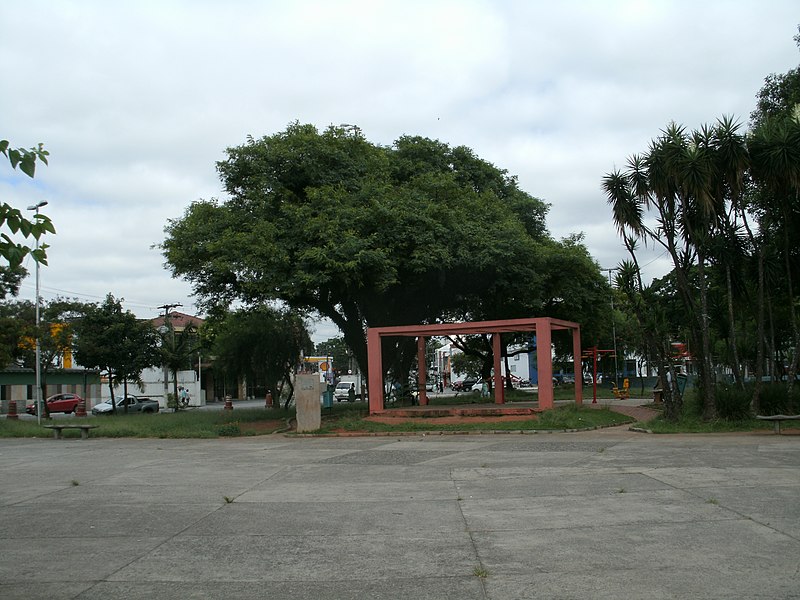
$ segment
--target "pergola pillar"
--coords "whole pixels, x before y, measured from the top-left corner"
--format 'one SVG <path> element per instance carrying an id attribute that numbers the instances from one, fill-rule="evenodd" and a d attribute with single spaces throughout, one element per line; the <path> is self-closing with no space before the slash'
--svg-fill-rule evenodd
<path id="1" fill-rule="evenodd" d="M 422 406 L 428 405 L 428 401 L 426 389 L 427 369 L 425 353 L 425 339 L 422 335 L 417 338 L 418 352 L 418 384 L 419 404 Z"/>
<path id="2" fill-rule="evenodd" d="M 367 335 L 368 375 L 368 384 L 369 414 L 374 414 L 384 409 L 384 394 L 382 360 L 381 343 L 379 330 L 374 328 L 368 328 Z"/>
<path id="3" fill-rule="evenodd" d="M 553 330 L 566 329 L 572 331 L 576 381 L 580 381 L 580 326 L 576 323 L 548 317 L 494 321 L 367 328 L 368 358 L 369 412 L 373 415 L 384 410 L 384 394 L 381 337 L 417 337 L 419 370 L 418 381 L 420 403 L 424 405 L 428 402 L 426 390 L 427 368 L 425 362 L 425 339 L 432 336 L 492 334 L 495 397 L 495 404 L 504 404 L 505 396 L 501 366 L 502 353 L 501 334 L 515 332 L 534 332 L 537 336 L 537 358 L 539 373 L 538 400 L 540 409 L 552 408 L 554 399 L 552 377 L 552 358 L 551 347 Z M 575 400 L 578 405 L 583 401 L 581 385 L 575 384 Z"/>
<path id="4" fill-rule="evenodd" d="M 538 393 L 539 409 L 549 409 L 553 408 L 554 400 L 552 362 L 552 352 L 551 348 L 552 338 L 550 327 L 537 327 L 536 331 L 537 351 Z"/>
<path id="5" fill-rule="evenodd" d="M 504 404 L 505 388 L 501 371 L 501 361 L 502 357 L 501 344 L 501 333 L 493 333 L 492 339 L 494 378 L 494 388 L 495 404 Z"/>
<path id="6" fill-rule="evenodd" d="M 575 403 L 578 405 L 582 405 L 583 396 L 582 395 L 583 384 L 581 364 L 579 359 L 581 355 L 581 349 L 580 330 L 578 329 L 572 331 L 573 337 L 574 376 L 575 386 Z"/>

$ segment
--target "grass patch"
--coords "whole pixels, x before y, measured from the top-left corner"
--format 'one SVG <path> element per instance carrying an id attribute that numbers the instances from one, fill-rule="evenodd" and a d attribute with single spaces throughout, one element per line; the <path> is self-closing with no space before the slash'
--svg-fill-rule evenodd
<path id="1" fill-rule="evenodd" d="M 478 578 L 483 579 L 487 578 L 490 574 L 490 572 L 486 569 L 482 567 L 475 567 L 473 570 L 473 575 Z"/>
<path id="2" fill-rule="evenodd" d="M 729 421 L 720 419 L 712 421 L 703 421 L 701 417 L 692 415 L 685 415 L 676 422 L 669 422 L 660 416 L 643 424 L 644 428 L 656 433 L 723 433 L 768 430 L 773 428 L 772 423 L 751 418 L 735 421 Z"/>
<path id="3" fill-rule="evenodd" d="M 711 421 L 705 421 L 702 417 L 702 408 L 696 395 L 693 391 L 687 393 L 684 399 L 684 406 L 680 419 L 675 422 L 668 421 L 661 415 L 640 425 L 654 433 L 724 433 L 768 430 L 773 428 L 773 423 L 756 419 L 749 415 L 737 418 L 732 417 L 728 419 L 721 418 Z"/>
<path id="4" fill-rule="evenodd" d="M 233 411 L 211 410 L 187 410 L 176 413 L 166 412 L 153 415 L 136 414 L 89 417 L 91 423 L 100 426 L 92 430 L 92 437 L 121 438 L 127 437 L 176 439 L 211 438 L 230 436 L 268 434 L 284 426 L 286 419 L 294 415 L 294 411 L 285 411 L 278 409 L 238 409 Z M 0 419 L 0 437 L 52 437 L 48 430 L 43 429 L 35 420 L 22 419 L 16 420 Z M 247 429 L 246 424 L 263 422 L 272 421 L 281 424 L 269 429 Z M 63 431 L 64 438 L 80 438 L 80 431 L 67 429 Z M 87 419 L 76 419 L 83 424 Z M 59 420 L 59 422 L 67 422 L 71 419 Z"/>

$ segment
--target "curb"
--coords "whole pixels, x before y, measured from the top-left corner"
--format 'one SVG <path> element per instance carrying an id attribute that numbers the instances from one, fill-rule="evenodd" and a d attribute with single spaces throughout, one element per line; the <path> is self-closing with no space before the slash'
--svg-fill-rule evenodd
<path id="1" fill-rule="evenodd" d="M 653 431 L 651 430 L 639 427 L 632 426 L 627 430 L 634 432 L 649 434 L 653 434 Z"/>
<path id="2" fill-rule="evenodd" d="M 350 432 L 328 433 L 279 433 L 285 437 L 331 438 L 338 437 L 415 437 L 461 435 L 473 436 L 486 435 L 528 435 L 562 433 L 578 433 L 614 427 L 620 427 L 620 423 L 616 425 L 606 425 L 583 428 L 561 429 L 533 430 L 441 430 L 398 432 Z M 279 434 L 276 430 L 273 434 Z M 646 430 L 640 430 L 651 433 Z"/>

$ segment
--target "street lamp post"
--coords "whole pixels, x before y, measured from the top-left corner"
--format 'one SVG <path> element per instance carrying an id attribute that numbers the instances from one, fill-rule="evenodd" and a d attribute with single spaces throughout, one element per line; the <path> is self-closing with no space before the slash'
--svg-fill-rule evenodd
<path id="1" fill-rule="evenodd" d="M 35 377 L 36 393 L 37 423 L 41 424 L 42 403 L 41 382 L 41 351 L 39 331 L 40 319 L 40 267 L 38 257 L 36 261 L 35 284 L 35 322 L 36 328 L 35 351 Z M 38 222 L 39 209 L 48 204 L 48 201 L 43 200 L 38 203 L 27 207 L 28 210 L 35 210 Z M 39 241 L 37 236 L 36 241 L 36 249 L 38 252 L 39 246 Z"/>
<path id="2" fill-rule="evenodd" d="M 618 373 L 617 348 L 616 340 L 615 319 L 613 296 L 613 291 L 611 275 L 612 271 L 619 270 L 616 268 L 603 269 L 608 272 L 608 278 L 610 291 L 612 330 L 614 357 L 614 366 L 615 372 L 614 377 L 615 385 L 619 388 Z"/>

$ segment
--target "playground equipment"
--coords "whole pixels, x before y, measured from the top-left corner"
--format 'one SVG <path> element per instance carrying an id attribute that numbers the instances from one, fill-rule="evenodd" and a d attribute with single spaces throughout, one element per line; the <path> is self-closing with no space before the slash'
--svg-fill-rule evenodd
<path id="1" fill-rule="evenodd" d="M 616 383 L 613 384 L 612 392 L 616 398 L 621 399 L 628 399 L 630 396 L 630 390 L 629 392 L 630 383 L 628 378 L 625 378 L 623 381 L 622 389 L 618 388 Z"/>
<path id="2" fill-rule="evenodd" d="M 582 352 L 582 358 L 585 359 L 590 360 L 592 364 L 593 386 L 593 398 L 592 402 L 593 404 L 597 403 L 597 365 L 598 357 L 604 354 L 608 354 L 615 356 L 615 350 L 607 350 L 599 349 L 595 346 L 587 349 Z M 580 386 L 576 381 L 576 387 Z"/>

